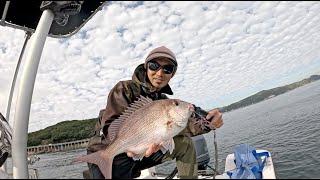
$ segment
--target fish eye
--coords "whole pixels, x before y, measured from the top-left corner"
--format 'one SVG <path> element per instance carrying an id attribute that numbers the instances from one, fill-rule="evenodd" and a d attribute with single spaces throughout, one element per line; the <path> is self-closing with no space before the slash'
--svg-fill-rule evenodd
<path id="1" fill-rule="evenodd" d="M 174 104 L 177 106 L 180 104 L 176 101 L 174 101 Z"/>

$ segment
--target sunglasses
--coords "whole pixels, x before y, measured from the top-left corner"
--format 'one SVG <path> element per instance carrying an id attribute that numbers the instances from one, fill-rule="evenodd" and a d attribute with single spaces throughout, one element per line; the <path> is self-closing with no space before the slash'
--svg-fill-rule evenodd
<path id="1" fill-rule="evenodd" d="M 161 68 L 162 68 L 164 73 L 167 74 L 172 74 L 175 68 L 175 66 L 173 65 L 164 65 L 162 66 L 158 63 L 154 61 L 150 61 L 149 63 L 148 61 L 148 68 L 153 71 L 157 71 Z"/>

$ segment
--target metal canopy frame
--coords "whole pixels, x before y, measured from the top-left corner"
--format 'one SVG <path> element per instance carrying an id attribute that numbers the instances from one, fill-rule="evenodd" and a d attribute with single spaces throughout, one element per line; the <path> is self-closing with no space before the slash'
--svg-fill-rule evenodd
<path id="1" fill-rule="evenodd" d="M 14 0 L 10 1 L 0 1 L 0 13 L 2 18 L 0 22 L 0 25 L 11 27 L 16 29 L 20 29 L 29 32 L 34 33 L 38 23 L 42 14 L 40 7 L 42 1 L 29 1 Z M 81 6 L 81 10 L 78 14 L 69 16 L 68 23 L 64 26 L 60 26 L 57 22 L 53 21 L 48 34 L 49 37 L 58 38 L 69 37 L 76 33 L 106 4 L 106 1 L 96 0 L 91 0 L 87 1 L 83 1 L 83 3 Z"/>
<path id="2" fill-rule="evenodd" d="M 30 47 L 26 56 L 26 61 L 22 71 L 18 94 L 13 128 L 12 149 L 13 178 L 24 179 L 29 178 L 29 175 L 27 161 L 27 144 L 29 117 L 33 91 L 38 68 L 42 52 L 47 36 L 58 38 L 68 37 L 71 36 L 80 30 L 89 19 L 105 5 L 105 1 L 99 1 L 93 0 L 81 2 L 81 9 L 75 13 L 72 12 L 68 14 L 68 9 L 57 13 L 54 8 L 47 5 L 49 4 L 58 4 L 58 1 L 47 1 L 39 2 L 33 1 L 32 3 L 25 1 L 15 1 L 0 1 L 0 11 L 1 15 L 0 25 L 20 29 L 29 33 L 33 33 L 33 37 L 30 43 Z M 68 17 L 66 22 L 62 25 L 56 22 L 54 18 L 60 16 L 64 17 Z M 60 1 L 63 3 L 70 3 L 74 2 L 79 4 L 80 1 Z M 15 82 L 12 83 L 11 91 L 13 91 Z M 17 76 L 18 66 L 16 69 L 15 76 Z M 60 12 L 66 12 L 66 16 Z"/>

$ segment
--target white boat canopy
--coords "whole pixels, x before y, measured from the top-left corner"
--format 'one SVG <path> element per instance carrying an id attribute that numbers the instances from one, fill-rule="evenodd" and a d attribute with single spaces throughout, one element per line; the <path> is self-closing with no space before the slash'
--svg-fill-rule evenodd
<path id="1" fill-rule="evenodd" d="M 67 37 L 72 35 L 79 31 L 98 11 L 102 9 L 106 1 L 95 0 L 85 1 L 31 1 L 33 2 L 25 1 L 0 1 L 0 9 L 1 19 L 0 24 L 3 26 L 7 26 L 26 31 L 34 33 L 37 26 L 43 11 L 44 10 L 49 8 L 53 10 L 55 14 L 55 21 L 53 21 L 49 31 L 48 36 L 58 38 L 63 37 Z"/>

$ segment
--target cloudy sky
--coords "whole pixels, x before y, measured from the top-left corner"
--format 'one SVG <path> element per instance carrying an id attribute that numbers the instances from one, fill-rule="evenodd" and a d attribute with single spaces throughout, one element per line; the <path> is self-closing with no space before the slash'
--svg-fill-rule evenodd
<path id="1" fill-rule="evenodd" d="M 48 37 L 44 48 L 39 67 L 34 90 L 29 123 L 29 133 L 66 120 L 94 118 L 105 106 L 109 90 L 120 80 L 130 79 L 136 66 L 143 62 L 149 52 L 154 48 L 164 45 L 170 49 L 176 54 L 179 65 L 177 73 L 169 83 L 174 91 L 172 98 L 179 98 L 193 103 L 205 109 L 210 109 L 227 105 L 249 96 L 262 90 L 280 86 L 304 79 L 313 74 L 320 74 L 320 2 L 231 2 L 113 2 L 108 4 L 91 19 L 78 33 L 71 37 L 63 39 L 57 39 Z M 16 64 L 24 41 L 25 33 L 21 30 L 0 26 L 0 111 L 5 115 L 10 88 Z M 10 124 L 13 124 L 17 91 L 17 87 L 14 96 L 11 111 Z M 25 60 L 23 57 L 21 69 Z"/>

